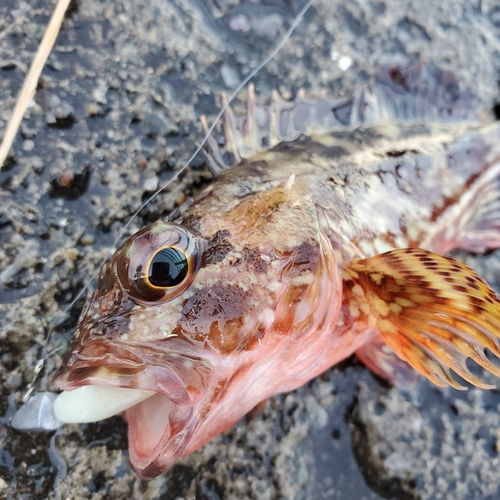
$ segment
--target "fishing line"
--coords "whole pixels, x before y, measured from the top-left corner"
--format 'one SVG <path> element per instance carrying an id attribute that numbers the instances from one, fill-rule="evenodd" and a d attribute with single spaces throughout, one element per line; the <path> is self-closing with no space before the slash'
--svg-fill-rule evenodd
<path id="1" fill-rule="evenodd" d="M 199 153 L 211 135 L 217 124 L 239 92 L 249 83 L 251 79 L 273 59 L 283 47 L 307 12 L 313 4 L 315 0 L 308 0 L 303 6 L 284 35 L 268 56 L 251 71 L 239 84 L 232 93 L 227 101 L 216 116 L 212 124 L 206 133 L 203 139 L 192 155 L 178 171 L 167 181 L 156 190 L 136 211 L 125 225 L 120 231 L 107 255 L 99 265 L 99 269 L 104 263 L 114 252 L 118 243 L 142 210 L 161 193 L 184 172 Z M 33 379 L 23 397 L 24 403 L 28 400 L 33 392 L 36 381 L 43 368 L 45 362 L 54 352 L 48 352 L 47 347 L 52 336 L 54 323 L 60 318 L 67 314 L 88 289 L 93 281 L 99 273 L 97 270 L 90 278 L 85 285 L 63 312 L 54 319 L 47 335 L 45 345 L 43 346 L 42 355 L 35 365 Z"/>

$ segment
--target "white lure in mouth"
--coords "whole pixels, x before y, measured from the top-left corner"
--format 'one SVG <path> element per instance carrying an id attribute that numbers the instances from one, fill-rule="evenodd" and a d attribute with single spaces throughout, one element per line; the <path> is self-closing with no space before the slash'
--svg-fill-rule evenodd
<path id="1" fill-rule="evenodd" d="M 54 404 L 54 412 L 57 419 L 63 423 L 87 423 L 99 421 L 120 413 L 154 395 L 156 392 L 143 390 L 105 386 L 87 385 L 71 391 L 65 391 L 59 394 Z"/>

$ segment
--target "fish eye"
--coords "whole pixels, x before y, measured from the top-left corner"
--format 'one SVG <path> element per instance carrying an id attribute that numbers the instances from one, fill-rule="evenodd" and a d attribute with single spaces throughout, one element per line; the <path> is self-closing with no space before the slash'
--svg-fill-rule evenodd
<path id="1" fill-rule="evenodd" d="M 200 266 L 202 247 L 201 238 L 185 228 L 176 224 L 160 221 L 143 229 L 130 238 L 115 254 L 113 261 L 116 274 L 124 290 L 129 293 L 131 299 L 136 302 L 141 303 L 161 302 L 172 299 L 181 294 L 190 284 Z"/>
<path id="2" fill-rule="evenodd" d="M 160 250 L 154 255 L 149 264 L 148 275 L 148 279 L 151 285 L 158 288 L 167 288 L 176 286 L 182 283 L 187 276 L 189 265 L 185 254 L 180 250 L 174 247 L 168 247 Z"/>

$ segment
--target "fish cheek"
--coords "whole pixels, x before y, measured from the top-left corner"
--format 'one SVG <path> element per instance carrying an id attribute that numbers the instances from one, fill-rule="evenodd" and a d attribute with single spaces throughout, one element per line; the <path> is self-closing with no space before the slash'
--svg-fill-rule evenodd
<path id="1" fill-rule="evenodd" d="M 182 318 L 176 333 L 194 340 L 201 341 L 215 349 L 222 354 L 228 354 L 237 349 L 244 349 L 249 339 L 253 334 L 253 329 L 245 325 L 245 318 L 252 310 L 252 293 L 237 284 L 230 284 L 216 283 L 211 286 L 202 287 L 186 300 L 182 313 Z"/>
<path id="2" fill-rule="evenodd" d="M 128 295 L 118 283 L 114 271 L 113 262 L 105 262 L 101 268 L 97 288 L 91 297 L 87 302 L 82 312 L 79 322 L 78 332 L 83 336 L 95 335 L 108 337 L 118 334 L 123 334 L 128 331 L 129 317 L 134 305 L 129 299 Z"/>

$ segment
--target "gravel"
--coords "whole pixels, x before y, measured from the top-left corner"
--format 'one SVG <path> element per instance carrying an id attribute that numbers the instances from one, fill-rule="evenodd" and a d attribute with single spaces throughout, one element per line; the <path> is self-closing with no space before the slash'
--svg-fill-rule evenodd
<path id="1" fill-rule="evenodd" d="M 352 358 L 293 393 L 277 396 L 229 430 L 178 463 L 160 478 L 141 483 L 128 466 L 126 425 L 119 416 L 96 424 L 64 426 L 53 432 L 16 431 L 14 418 L 46 344 L 51 353 L 35 389 L 43 393 L 73 331 L 84 300 L 78 294 L 106 257 L 125 224 L 158 185 L 167 182 L 193 152 L 199 138 L 198 116 L 216 116 L 219 97 L 260 62 L 291 22 L 303 3 L 296 0 L 254 1 L 74 0 L 9 158 L 0 173 L 0 498 L 176 499 L 258 498 L 263 499 L 499 499 L 500 392 L 471 390 L 466 393 L 438 389 L 422 380 L 412 393 L 400 392 L 377 379 Z M 303 87 L 312 99 L 324 89 L 332 95 L 366 80 L 378 63 L 397 58 L 419 57 L 456 72 L 469 82 L 488 108 L 497 98 L 500 61 L 500 7 L 488 0 L 351 0 L 318 0 L 279 54 L 255 79 L 257 95 L 266 100 L 275 87 L 285 97 L 292 97 Z M 5 0 L 0 3 L 0 130 L 4 130 L 18 91 L 47 24 L 54 3 L 43 0 Z M 128 229 L 128 234 L 165 214 L 211 179 L 199 158 L 185 174 L 145 208 Z M 459 255 L 495 285 L 500 286 L 500 258 L 495 252 L 485 257 Z"/>

